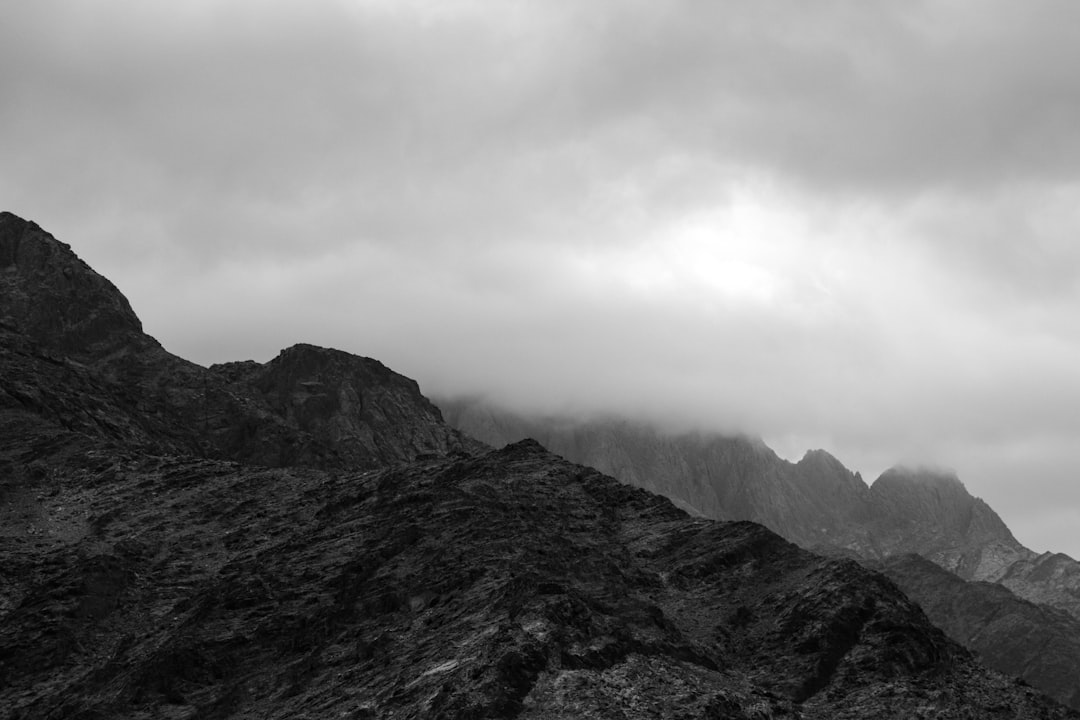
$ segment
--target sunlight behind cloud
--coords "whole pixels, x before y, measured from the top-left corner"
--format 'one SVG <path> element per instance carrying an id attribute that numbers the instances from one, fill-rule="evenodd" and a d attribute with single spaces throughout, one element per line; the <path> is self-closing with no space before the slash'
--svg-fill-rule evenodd
<path id="1" fill-rule="evenodd" d="M 634 242 L 603 244 L 588 250 L 571 248 L 569 264 L 575 268 L 582 281 L 602 282 L 610 291 L 718 312 L 765 310 L 787 314 L 791 319 L 811 321 L 833 301 L 833 284 L 846 273 L 837 273 L 835 257 L 821 252 L 821 245 L 830 239 L 819 236 L 822 229 L 814 227 L 810 215 L 802 208 L 775 194 L 751 188 L 734 188 L 726 201 L 714 207 L 691 208 L 683 215 L 665 220 L 644 233 L 645 237 Z"/>

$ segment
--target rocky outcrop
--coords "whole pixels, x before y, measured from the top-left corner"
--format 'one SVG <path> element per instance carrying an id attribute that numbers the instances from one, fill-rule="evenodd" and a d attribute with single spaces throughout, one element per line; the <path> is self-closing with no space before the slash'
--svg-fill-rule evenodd
<path id="1" fill-rule="evenodd" d="M 310 345 L 295 345 L 264 365 L 250 362 L 213 366 L 210 373 L 220 382 L 209 399 L 205 435 L 221 456 L 252 463 L 271 465 L 311 465 L 356 468 L 379 467 L 410 460 L 425 455 L 483 450 L 483 445 L 464 437 L 444 424 L 439 409 L 423 396 L 416 382 L 390 370 L 376 360 Z"/>
<path id="2" fill-rule="evenodd" d="M 79 360 L 91 361 L 143 347 L 150 339 L 143 334 L 141 323 L 124 297 L 112 283 L 92 270 L 64 245 L 36 225 L 7 212 L 0 212 L 0 298 L 0 325 L 25 336 L 53 352 Z"/>

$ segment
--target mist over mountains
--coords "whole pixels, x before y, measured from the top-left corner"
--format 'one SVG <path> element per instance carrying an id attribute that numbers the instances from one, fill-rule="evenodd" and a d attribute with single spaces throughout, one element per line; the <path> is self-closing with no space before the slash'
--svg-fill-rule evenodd
<path id="1" fill-rule="evenodd" d="M 934 621 L 973 648 L 993 667 L 1022 676 L 1066 703 L 1080 700 L 1072 669 L 1080 659 L 1080 563 L 1061 553 L 1035 553 L 1019 543 L 999 515 L 982 500 L 971 495 L 954 473 L 894 466 L 868 485 L 825 450 L 811 450 L 795 464 L 780 458 L 759 439 L 743 436 L 664 432 L 644 423 L 613 419 L 584 421 L 562 418 L 521 416 L 473 398 L 438 400 L 449 424 L 496 447 L 526 437 L 535 437 L 558 454 L 667 497 L 692 514 L 715 519 L 757 521 L 800 546 L 828 555 L 850 557 L 888 573 L 905 591 L 924 599 Z"/>
<path id="2" fill-rule="evenodd" d="M 1036 553 L 1021 546 L 1000 516 L 981 499 L 973 497 L 955 474 L 933 469 L 892 467 L 869 485 L 825 450 L 811 450 L 796 464 L 780 458 L 758 438 L 700 433 L 673 434 L 643 423 L 624 420 L 579 421 L 565 418 L 523 417 L 476 399 L 442 399 L 440 404 L 449 424 L 496 447 L 526 437 L 536 438 L 554 451 L 631 483 L 665 495 L 695 513 L 718 519 L 752 520 L 763 524 L 804 547 L 837 550 L 874 560 L 905 553 L 918 553 L 965 579 L 1003 581 L 1044 602 L 1046 598 L 1027 586 L 1026 576 L 1061 578 L 1063 570 L 1051 571 L 1049 567 L 1076 562 L 1061 553 Z M 1078 611 L 1073 591 L 1057 596 L 1059 605 Z"/>
<path id="3" fill-rule="evenodd" d="M 117 289 L 35 224 L 4 212 L 0 217 L 0 431 L 0 529 L 0 705 L 14 718 L 263 717 L 350 713 L 355 717 L 606 717 L 616 708 L 624 717 L 1075 717 L 1024 685 L 987 670 L 939 630 L 890 580 L 849 560 L 817 556 L 795 547 L 759 524 L 691 518 L 664 499 L 557 457 L 530 440 L 495 451 L 447 424 L 414 382 L 367 358 L 309 345 L 292 346 L 268 363 L 227 363 L 204 368 L 170 354 L 148 335 Z M 799 468 L 837 501 L 864 485 L 824 452 L 785 465 L 759 441 L 698 439 L 655 463 L 647 475 L 659 484 L 678 477 L 679 462 L 732 470 L 706 485 L 728 514 L 774 506 L 770 522 L 792 522 L 800 513 L 783 467 Z M 988 536 L 1011 547 L 1007 529 L 952 480 L 896 477 L 900 487 L 931 487 L 934 502 L 910 502 L 899 517 L 923 530 L 949 524 L 922 537 L 964 567 L 986 568 L 986 555 L 968 552 Z M 834 526 L 798 525 L 808 538 L 843 537 L 853 552 L 871 535 L 858 528 L 849 538 L 839 502 Z M 674 445 L 639 430 L 624 459 Z M 878 521 L 872 489 L 845 511 Z"/>

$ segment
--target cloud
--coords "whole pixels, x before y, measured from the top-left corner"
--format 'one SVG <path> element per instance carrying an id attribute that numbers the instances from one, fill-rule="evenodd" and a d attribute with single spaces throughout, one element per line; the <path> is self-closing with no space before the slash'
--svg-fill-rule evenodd
<path id="1" fill-rule="evenodd" d="M 1077 90 L 1070 78 L 1080 48 L 1065 31 L 1073 5 L 1048 2 L 1028 6 L 951 4 L 830 3 L 812 9 L 793 3 L 449 3 L 436 13 L 422 4 L 320 3 L 298 6 L 205 3 L 166 10 L 121 1 L 90 7 L 47 1 L 25 11 L 4 40 L 7 148 L 32 147 L 35 153 L 14 153 L 10 175 L 33 187 L 24 196 L 48 187 L 57 204 L 128 217 L 134 207 L 184 241 L 185 252 L 202 253 L 201 234 L 217 248 L 296 254 L 299 229 L 314 216 L 333 228 L 318 239 L 319 247 L 356 241 L 431 244 L 435 237 L 493 242 L 543 230 L 551 218 L 583 217 L 630 184 L 646 211 L 711 203 L 733 177 L 769 175 L 818 193 L 837 191 L 874 198 L 882 193 L 979 192 L 980 188 L 1064 182 L 1077 171 Z M 579 242 L 577 235 L 544 234 L 543 242 Z M 593 243 L 604 236 L 584 227 Z"/>
<path id="2" fill-rule="evenodd" d="M 1066 449 L 1075 432 L 1078 278 L 1080 86 L 1073 77 L 1080 55 L 1073 33 L 1080 7 L 1064 0 L 909 3 L 771 0 L 636 2 L 328 2 L 297 4 L 193 2 L 169 7 L 133 2 L 78 3 L 44 0 L 12 10 L 0 28 L 0 198 L 56 234 L 127 293 L 148 330 L 176 352 L 202 362 L 268 357 L 295 341 L 316 342 L 379 358 L 436 392 L 485 392 L 525 409 L 646 413 L 674 425 L 751 430 L 794 452 L 823 445 L 868 476 L 899 459 L 953 465 L 970 486 L 1008 502 L 1022 478 L 1034 496 L 1080 469 Z M 1053 471 L 1031 450 L 994 464 L 1006 448 L 1044 448 Z"/>

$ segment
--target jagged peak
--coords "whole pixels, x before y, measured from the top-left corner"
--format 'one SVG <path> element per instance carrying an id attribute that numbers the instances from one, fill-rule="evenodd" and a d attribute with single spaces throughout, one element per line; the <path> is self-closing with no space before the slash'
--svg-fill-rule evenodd
<path id="1" fill-rule="evenodd" d="M 930 524 L 946 532 L 981 538 L 982 543 L 991 537 L 1009 545 L 1018 544 L 1001 518 L 981 499 L 972 495 L 954 472 L 933 468 L 896 467 L 885 471 L 871 486 L 870 495 L 879 517 L 899 521 L 907 520 Z"/>
<path id="2" fill-rule="evenodd" d="M 979 501 L 967 489 L 954 472 L 937 469 L 897 466 L 882 473 L 870 487 L 870 496 L 898 516 L 915 517 L 919 516 L 930 517 L 944 513 L 953 518 L 952 523 L 966 524 Z"/>
<path id="3" fill-rule="evenodd" d="M 811 449 L 806 452 L 793 468 L 804 485 L 815 485 L 819 487 L 823 485 L 839 488 L 845 488 L 855 493 L 852 499 L 861 498 L 866 491 L 866 486 L 860 474 L 851 470 L 832 454 L 822 449 Z"/>
<path id="4" fill-rule="evenodd" d="M 124 295 L 108 280 L 96 272 L 63 243 L 34 223 L 4 211 L 0 216 L 0 268 L 4 271 L 0 279 L 0 302 L 5 327 L 13 328 L 42 345 L 64 354 L 84 358 L 100 358 L 132 345 L 154 340 L 143 334 L 142 325 Z"/>
<path id="5" fill-rule="evenodd" d="M 830 453 L 823 449 L 809 449 L 804 454 L 802 458 L 798 461 L 797 465 L 812 465 L 819 466 L 838 467 L 847 470 L 843 463 Z"/>
<path id="6" fill-rule="evenodd" d="M 9 211 L 0 211 L 0 224 L 7 225 L 13 227 L 25 227 L 40 230 L 40 227 L 34 222 Z"/>
<path id="7" fill-rule="evenodd" d="M 12 223 L 33 224 L 21 217 L 9 211 L 3 210 L 5 211 L 0 211 L 0 223 Z"/>
<path id="8" fill-rule="evenodd" d="M 0 267 L 10 268 L 14 266 L 24 270 L 36 270 L 38 265 L 43 265 L 57 255 L 68 260 L 82 264 L 87 271 L 94 272 L 72 252 L 70 246 L 58 240 L 35 223 L 27 220 L 7 211 L 3 211 L 0 215 Z M 35 261 L 33 268 L 27 261 L 31 259 Z M 30 253 L 30 245 L 38 251 Z"/>

